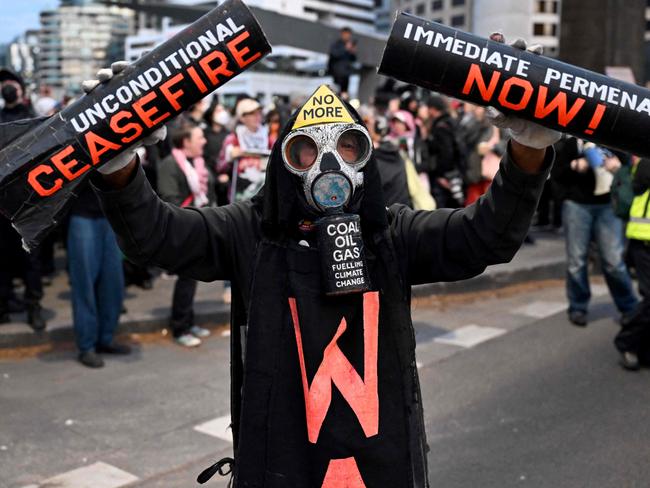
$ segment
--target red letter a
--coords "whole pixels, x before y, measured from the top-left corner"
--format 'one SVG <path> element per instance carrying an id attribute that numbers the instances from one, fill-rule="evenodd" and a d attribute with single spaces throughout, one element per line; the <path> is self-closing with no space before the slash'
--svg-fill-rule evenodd
<path id="1" fill-rule="evenodd" d="M 345 459 L 335 459 L 331 460 L 321 488 L 366 488 L 354 458 L 350 457 Z"/>
<path id="2" fill-rule="evenodd" d="M 338 346 L 337 341 L 347 328 L 346 319 L 342 318 L 334 337 L 325 349 L 323 355 L 323 360 L 314 377 L 310 386 L 307 379 L 301 334 L 295 298 L 289 298 L 289 302 L 293 321 L 297 344 L 305 399 L 308 435 L 310 443 L 316 443 L 331 402 L 332 382 L 337 387 L 356 415 L 366 436 L 371 437 L 378 433 L 379 402 L 378 397 L 377 363 L 378 345 L 378 321 L 379 303 L 378 292 L 364 293 L 363 301 L 364 341 L 364 379 L 362 379 Z"/>

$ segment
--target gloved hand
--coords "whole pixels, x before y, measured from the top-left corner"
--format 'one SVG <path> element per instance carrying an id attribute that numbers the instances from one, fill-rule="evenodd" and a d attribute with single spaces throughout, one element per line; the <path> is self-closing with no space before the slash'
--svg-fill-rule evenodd
<path id="1" fill-rule="evenodd" d="M 511 137 L 511 139 L 525 146 L 537 149 L 543 149 L 554 144 L 560 140 L 562 134 L 560 132 L 546 128 L 533 122 L 530 122 L 514 116 L 506 115 L 493 107 L 486 108 L 486 117 L 490 122 Z M 517 49 L 526 50 L 535 54 L 543 54 L 543 47 L 538 44 L 528 47 L 526 41 L 522 39 L 518 39 L 509 45 Z M 505 43 L 505 39 L 502 33 L 495 32 L 489 38 L 497 42 Z"/>
<path id="2" fill-rule="evenodd" d="M 146 137 L 137 142 L 97 169 L 101 173 L 105 175 L 112 174 L 124 168 L 137 156 L 144 157 L 144 146 L 153 145 L 166 138 L 167 130 L 166 126 L 162 126 Z M 102 69 L 97 72 L 97 79 L 91 80 L 87 80 L 82 83 L 82 88 L 86 94 L 90 93 L 98 86 L 102 83 L 106 83 L 115 75 L 123 71 L 130 64 L 126 61 L 119 61 L 112 64 L 110 68 L 106 68 Z"/>

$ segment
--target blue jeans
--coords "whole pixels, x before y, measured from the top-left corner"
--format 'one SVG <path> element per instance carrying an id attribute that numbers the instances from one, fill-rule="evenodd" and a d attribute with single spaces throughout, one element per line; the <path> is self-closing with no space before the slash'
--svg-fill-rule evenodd
<path id="1" fill-rule="evenodd" d="M 564 202 L 562 218 L 565 228 L 568 263 L 567 278 L 567 295 L 569 302 L 569 311 L 578 311 L 586 313 L 591 295 L 588 278 L 588 254 L 590 241 L 594 240 L 601 260 L 604 276 L 611 295 L 619 311 L 624 314 L 633 311 L 638 303 L 627 268 L 623 261 L 623 223 L 614 213 L 611 204 L 581 204 L 569 200 Z"/>
<path id="2" fill-rule="evenodd" d="M 124 291 L 124 280 L 121 254 L 113 231 L 105 218 L 88 218 L 77 216 L 71 216 L 68 232 L 68 261 L 72 293 L 73 318 L 77 346 L 80 352 L 92 351 L 98 345 L 107 345 L 112 342 L 114 332 L 117 326 L 122 307 Z"/>

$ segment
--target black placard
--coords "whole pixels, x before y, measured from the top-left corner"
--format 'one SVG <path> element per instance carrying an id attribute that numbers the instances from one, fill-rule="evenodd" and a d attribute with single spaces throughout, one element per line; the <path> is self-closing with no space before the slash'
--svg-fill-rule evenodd
<path id="1" fill-rule="evenodd" d="M 344 214 L 325 217 L 317 222 L 318 244 L 320 252 L 324 291 L 326 295 L 336 295 L 368 291 L 370 285 L 365 262 L 363 240 L 361 231 L 360 216 L 351 214 Z"/>
<path id="2" fill-rule="evenodd" d="M 382 74 L 460 99 L 484 106 L 490 105 L 502 111 L 581 138 L 641 156 L 650 157 L 650 146 L 647 142 L 647 132 L 650 127 L 650 90 L 587 70 L 486 39 L 449 27 L 402 13 L 398 15 L 392 29 L 379 70 Z"/>
<path id="3" fill-rule="evenodd" d="M 91 170 L 100 166 L 128 147 L 146 136 L 184 110 L 231 79 L 252 66 L 270 52 L 271 48 L 258 22 L 241 0 L 228 0 L 131 65 L 126 70 L 61 112 L 42 123 L 0 150 L 0 212 L 11 219 L 27 247 L 34 248 L 57 222 L 71 202 L 77 188 L 85 181 Z"/>

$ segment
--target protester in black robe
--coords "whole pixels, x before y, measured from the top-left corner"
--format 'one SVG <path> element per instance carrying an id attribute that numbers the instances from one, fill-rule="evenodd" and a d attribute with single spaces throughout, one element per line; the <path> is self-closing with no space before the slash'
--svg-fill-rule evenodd
<path id="1" fill-rule="evenodd" d="M 377 167 L 370 149 L 364 154 L 364 129 L 355 111 L 322 86 L 288 123 L 272 151 L 264 188 L 254 199 L 217 208 L 180 209 L 162 202 L 149 187 L 136 159 L 123 154 L 100 169 L 104 178 L 93 178 L 96 189 L 125 254 L 135 262 L 155 264 L 178 274 L 205 281 L 229 279 L 233 282 L 232 331 L 232 415 L 235 459 L 221 461 L 201 475 L 201 482 L 232 461 L 236 487 L 292 488 L 341 486 L 411 488 L 428 486 L 426 460 L 427 451 L 410 310 L 411 285 L 465 279 L 481 273 L 488 265 L 510 261 L 526 234 L 554 156 L 550 146 L 559 134 L 521 121 L 489 191 L 473 205 L 458 210 L 414 211 L 400 204 L 385 208 Z M 335 217 L 359 220 L 364 282 L 357 293 L 332 294 L 322 266 L 331 257 L 319 237 L 324 219 Z M 341 196 L 346 204 L 333 213 L 325 208 Z M 357 142 L 338 144 L 350 129 L 354 131 Z M 335 186 L 321 186 L 328 176 L 341 192 L 326 193 Z M 308 159 L 304 167 L 294 166 L 296 153 Z M 494 119 L 507 128 L 509 119 L 498 113 Z M 325 105 L 322 119 L 315 110 L 320 103 Z"/>

